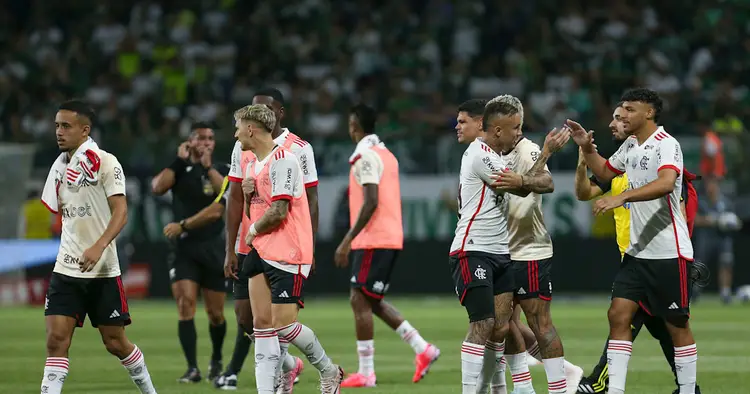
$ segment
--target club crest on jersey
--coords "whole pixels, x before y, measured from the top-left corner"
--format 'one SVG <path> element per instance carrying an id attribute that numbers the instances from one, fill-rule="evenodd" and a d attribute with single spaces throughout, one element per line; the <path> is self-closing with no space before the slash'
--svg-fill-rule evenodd
<path id="1" fill-rule="evenodd" d="M 474 274 L 477 279 L 482 280 L 486 279 L 486 270 L 480 266 L 478 266 L 474 272 Z"/>
<path id="2" fill-rule="evenodd" d="M 640 166 L 641 170 L 647 170 L 648 168 L 648 163 L 650 159 L 649 157 L 644 155 L 641 159 L 640 162 Z"/>

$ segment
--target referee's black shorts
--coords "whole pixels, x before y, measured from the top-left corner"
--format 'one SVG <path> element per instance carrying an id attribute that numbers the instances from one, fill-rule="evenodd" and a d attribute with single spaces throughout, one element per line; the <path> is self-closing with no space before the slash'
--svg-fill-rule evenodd
<path id="1" fill-rule="evenodd" d="M 221 235 L 207 240 L 198 240 L 190 239 L 178 241 L 175 248 L 170 255 L 169 262 L 169 275 L 172 283 L 181 280 L 189 280 L 198 284 L 203 289 L 224 292 L 229 292 L 229 282 L 224 275 L 225 241 Z"/>

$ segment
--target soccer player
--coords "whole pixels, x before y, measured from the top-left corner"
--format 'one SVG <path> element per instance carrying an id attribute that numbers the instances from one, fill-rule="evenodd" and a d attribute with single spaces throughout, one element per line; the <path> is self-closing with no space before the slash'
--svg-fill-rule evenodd
<path id="1" fill-rule="evenodd" d="M 239 186 L 246 177 L 245 171 L 248 163 L 255 159 L 251 150 L 242 150 L 239 140 L 235 145 L 232 153 L 231 164 L 228 178 L 230 182 L 230 202 L 227 209 L 227 237 L 226 242 L 227 258 L 225 268 L 228 277 L 236 277 L 234 284 L 235 311 L 239 326 L 232 359 L 224 372 L 214 383 L 217 388 L 231 389 L 237 387 L 237 378 L 250 347 L 252 330 L 252 315 L 249 298 L 248 282 L 249 268 L 241 264 L 250 250 L 249 246 L 243 241 L 251 224 L 249 217 L 242 214 L 244 204 L 250 201 L 254 183 L 249 183 L 251 189 L 244 193 Z M 313 148 L 310 144 L 281 126 L 285 114 L 284 97 L 278 89 L 266 88 L 257 91 L 251 103 L 267 105 L 272 109 L 276 118 L 276 123 L 271 134 L 276 144 L 292 151 L 299 160 L 313 226 L 313 238 L 317 232 L 318 216 L 318 197 L 317 190 L 318 180 Z M 298 381 L 304 365 L 299 358 L 287 355 L 282 370 L 283 392 L 291 392 L 293 384 Z M 233 190 L 231 184 L 238 185 Z"/>
<path id="2" fill-rule="evenodd" d="M 588 201 L 607 193 L 614 196 L 621 194 L 628 188 L 628 179 L 626 174 L 617 175 L 609 183 L 600 182 L 596 176 L 587 177 L 587 169 L 582 150 L 579 149 L 579 159 L 575 177 L 575 189 L 578 200 L 583 201 Z M 634 316 L 631 325 L 633 342 L 644 325 L 655 339 L 657 339 L 670 366 L 677 379 L 674 361 L 674 351 L 672 343 L 672 339 L 662 318 L 650 316 L 643 308 L 639 308 Z M 582 394 L 605 393 L 608 387 L 607 348 L 606 344 L 603 353 L 598 363 L 588 377 L 584 377 L 578 385 L 577 392 Z M 622 206 L 613 209 L 617 243 L 622 257 L 629 246 L 630 232 L 630 204 L 626 203 Z M 624 130 L 622 120 L 625 110 L 619 102 L 613 113 L 613 119 L 609 125 L 614 141 L 624 142 L 628 137 Z M 684 177 L 681 206 L 681 210 L 689 224 L 692 220 L 691 213 L 686 208 L 690 185 L 687 171 Z M 696 384 L 696 393 L 700 394 L 700 388 Z M 679 392 L 679 387 L 674 393 Z"/>
<path id="3" fill-rule="evenodd" d="M 339 267 L 347 267 L 351 251 L 352 269 L 350 301 L 355 318 L 355 326 L 359 359 L 359 369 L 357 373 L 350 374 L 341 386 L 349 388 L 375 386 L 373 313 L 400 335 L 402 339 L 410 345 L 416 354 L 413 382 L 419 382 L 427 373 L 440 354 L 440 349 L 426 342 L 415 328 L 390 304 L 382 300 L 389 289 L 390 277 L 403 244 L 403 236 L 398 161 L 374 133 L 376 114 L 373 108 L 360 104 L 351 109 L 349 119 L 349 135 L 357 145 L 350 159 L 349 207 L 351 227 L 337 248 L 335 255 L 335 264 Z"/>
<path id="4" fill-rule="evenodd" d="M 209 380 L 215 379 L 222 371 L 222 348 L 226 332 L 224 308 L 227 286 L 223 271 L 223 224 L 220 216 L 203 226 L 187 228 L 184 222 L 187 218 L 196 214 L 217 199 L 222 191 L 229 168 L 226 164 L 213 164 L 212 155 L 215 146 L 214 132 L 208 124 L 198 123 L 193 125 L 189 140 L 179 146 L 177 158 L 171 164 L 152 179 L 152 192 L 156 195 L 162 195 L 171 189 L 173 216 L 178 222 L 167 225 L 164 230 L 166 235 L 173 235 L 177 233 L 174 252 L 170 256 L 170 268 L 169 275 L 172 282 L 171 288 L 178 307 L 178 336 L 188 367 L 187 371 L 177 380 L 182 383 L 197 383 L 203 378 L 197 365 L 197 334 L 194 322 L 198 293 L 201 289 L 209 322 L 209 331 L 213 349 L 209 366 Z"/>
<path id="5" fill-rule="evenodd" d="M 609 311 L 610 334 L 607 352 L 609 375 L 609 394 L 624 394 L 628 364 L 632 350 L 632 339 L 631 323 L 640 306 L 646 305 L 651 313 L 664 318 L 674 346 L 677 378 L 681 394 L 695 394 L 697 365 L 697 350 L 689 324 L 689 304 L 691 288 L 689 282 L 693 251 L 687 223 L 679 207 L 682 190 L 683 158 L 680 144 L 656 123 L 662 110 L 662 101 L 656 92 L 646 89 L 634 89 L 626 92 L 621 98 L 624 111 L 621 119 L 624 132 L 630 136 L 608 160 L 598 155 L 592 140 L 593 134 L 574 121 L 566 121 L 573 138 L 583 151 L 585 162 L 600 181 L 609 182 L 616 176 L 626 172 L 630 188 L 619 195 L 599 198 L 594 205 L 594 213 L 599 214 L 630 202 L 630 242 L 613 285 L 612 300 Z"/>
<path id="6" fill-rule="evenodd" d="M 69 367 L 69 351 L 75 327 L 82 327 L 87 314 L 92 325 L 98 328 L 106 350 L 118 358 L 126 369 L 141 393 L 156 393 L 141 350 L 127 338 L 124 327 L 131 323 L 129 309 L 123 287 L 115 240 L 127 221 L 126 183 L 122 168 L 115 156 L 99 148 L 89 135 L 95 120 L 95 113 L 87 104 L 80 101 L 68 101 L 59 106 L 55 119 L 55 132 L 58 146 L 62 153 L 54 163 L 45 183 L 42 202 L 54 214 L 62 213 L 62 230 L 60 248 L 51 278 L 45 302 L 46 345 L 47 355 L 41 386 L 41 393 L 59 394 L 68 375 Z"/>
<path id="7" fill-rule="evenodd" d="M 244 242 L 253 247 L 243 263 L 250 265 L 249 288 L 255 338 L 256 386 L 259 393 L 275 393 L 278 383 L 276 372 L 284 361 L 290 343 L 294 344 L 320 372 L 321 394 L 338 394 L 343 376 L 341 368 L 330 360 L 312 330 L 297 321 L 299 307 L 303 307 L 303 291 L 305 281 L 310 272 L 313 258 L 313 239 L 311 219 L 299 161 L 291 151 L 276 144 L 271 135 L 276 122 L 273 111 L 266 105 L 254 104 L 235 111 L 236 135 L 244 150 L 251 150 L 255 157 L 247 166 L 256 186 L 247 210 L 252 221 Z"/>
<path id="8" fill-rule="evenodd" d="M 551 270 L 553 251 L 552 242 L 543 220 L 542 203 L 542 194 L 554 191 L 553 179 L 546 165 L 548 158 L 571 138 L 567 129 L 554 130 L 546 136 L 544 149 L 522 136 L 523 106 L 519 99 L 510 95 L 501 95 L 487 102 L 486 112 L 495 113 L 494 117 L 484 119 L 485 130 L 502 130 L 507 135 L 512 135 L 511 139 L 502 141 L 502 157 L 508 164 L 508 169 L 500 173 L 496 186 L 503 190 L 512 189 L 521 190 L 525 194 L 509 196 L 508 230 L 510 252 L 516 287 L 515 297 L 525 314 L 530 327 L 538 343 L 538 352 L 541 356 L 547 377 L 549 393 L 562 393 L 574 391 L 583 373 L 583 369 L 565 361 L 562 342 L 553 324 L 550 311 L 552 296 L 552 285 Z M 516 393 L 534 393 L 526 360 L 526 351 L 524 341 L 514 335 L 506 344 L 506 359 L 511 370 Z"/>

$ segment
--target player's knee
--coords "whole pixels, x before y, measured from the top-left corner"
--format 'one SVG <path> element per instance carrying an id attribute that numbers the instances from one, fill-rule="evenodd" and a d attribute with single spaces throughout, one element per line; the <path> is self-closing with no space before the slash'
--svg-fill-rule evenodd
<path id="1" fill-rule="evenodd" d="M 60 357 L 66 355 L 71 343 L 71 338 L 67 336 L 60 333 L 54 332 L 49 332 L 47 336 L 46 346 L 48 355 L 52 357 Z"/>
<path id="2" fill-rule="evenodd" d="M 222 308 L 209 308 L 211 309 L 207 309 L 207 314 L 210 324 L 214 325 L 218 325 L 224 322 L 225 320 L 224 314 Z"/>
<path id="3" fill-rule="evenodd" d="M 500 342 L 504 340 L 509 332 L 510 329 L 509 322 L 503 322 L 496 319 L 494 323 L 493 330 L 491 336 L 491 340 L 496 342 Z"/>
<path id="4" fill-rule="evenodd" d="M 494 328 L 495 324 L 495 320 L 492 316 L 481 320 L 470 321 L 469 328 L 469 332 L 466 341 L 471 343 L 478 344 L 485 344 L 489 340 L 492 335 Z"/>
<path id="5" fill-rule="evenodd" d="M 350 296 L 350 304 L 352 308 L 355 312 L 359 312 L 369 310 L 372 308 L 367 296 L 359 289 L 352 289 Z"/>
<path id="6" fill-rule="evenodd" d="M 180 320 L 188 320 L 193 318 L 195 314 L 196 300 L 193 298 L 182 295 L 183 296 L 178 296 L 177 301 L 178 312 Z"/>
<path id="7" fill-rule="evenodd" d="M 614 307 L 610 307 L 608 311 L 608 318 L 610 327 L 615 328 L 623 328 L 630 329 L 630 324 L 632 320 L 632 316 L 626 311 Z"/>
<path id="8" fill-rule="evenodd" d="M 111 354 L 121 359 L 125 357 L 129 354 L 128 349 L 129 345 L 128 341 L 124 337 L 116 336 L 106 336 L 101 339 L 107 351 Z"/>
<path id="9" fill-rule="evenodd" d="M 269 316 L 256 315 L 252 316 L 252 328 L 264 329 L 273 328 L 273 317 L 269 315 Z"/>

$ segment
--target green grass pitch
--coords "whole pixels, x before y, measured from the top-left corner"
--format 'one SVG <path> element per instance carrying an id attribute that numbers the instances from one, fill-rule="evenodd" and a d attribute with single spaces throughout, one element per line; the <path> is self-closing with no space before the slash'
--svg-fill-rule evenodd
<path id="1" fill-rule="evenodd" d="M 399 337 L 380 322 L 376 323 L 376 354 L 375 361 L 378 383 L 376 388 L 359 390 L 367 394 L 396 393 L 435 394 L 460 393 L 460 344 L 467 326 L 466 314 L 454 298 L 422 298 L 416 297 L 391 300 L 426 339 L 441 348 L 442 355 L 422 383 L 412 384 L 413 352 Z M 692 324 L 699 350 L 698 380 L 705 394 L 738 394 L 750 392 L 750 307 L 739 305 L 724 307 L 711 299 L 694 305 Z M 176 309 L 171 302 L 131 302 L 134 324 L 127 329 L 128 335 L 142 350 L 159 393 L 196 393 L 219 392 L 206 382 L 190 385 L 177 384 L 176 380 L 186 369 L 176 335 Z M 43 312 L 41 308 L 3 307 L 0 312 L 0 393 L 38 393 L 45 356 Z M 71 371 L 64 388 L 64 393 L 133 393 L 137 390 L 117 360 L 104 350 L 97 331 L 87 324 L 76 332 L 70 353 Z M 588 371 L 598 359 L 607 332 L 606 297 L 598 301 L 557 301 L 553 303 L 553 316 L 564 343 L 567 359 Z M 315 330 L 329 355 L 348 372 L 356 370 L 357 362 L 352 316 L 346 299 L 309 299 L 299 319 Z M 674 388 L 671 374 L 657 344 L 645 330 L 635 343 L 628 376 L 628 393 L 651 394 L 670 394 Z M 199 362 L 205 375 L 210 351 L 206 316 L 200 309 L 196 319 L 199 335 Z M 307 363 L 306 369 L 294 393 L 317 393 L 317 372 Z M 252 350 L 239 379 L 239 392 L 255 392 Z M 234 340 L 234 317 L 230 304 L 226 310 L 230 328 L 224 346 L 224 363 L 229 362 Z M 547 393 L 543 367 L 531 368 L 537 393 Z M 357 390 L 342 390 L 351 393 Z"/>

